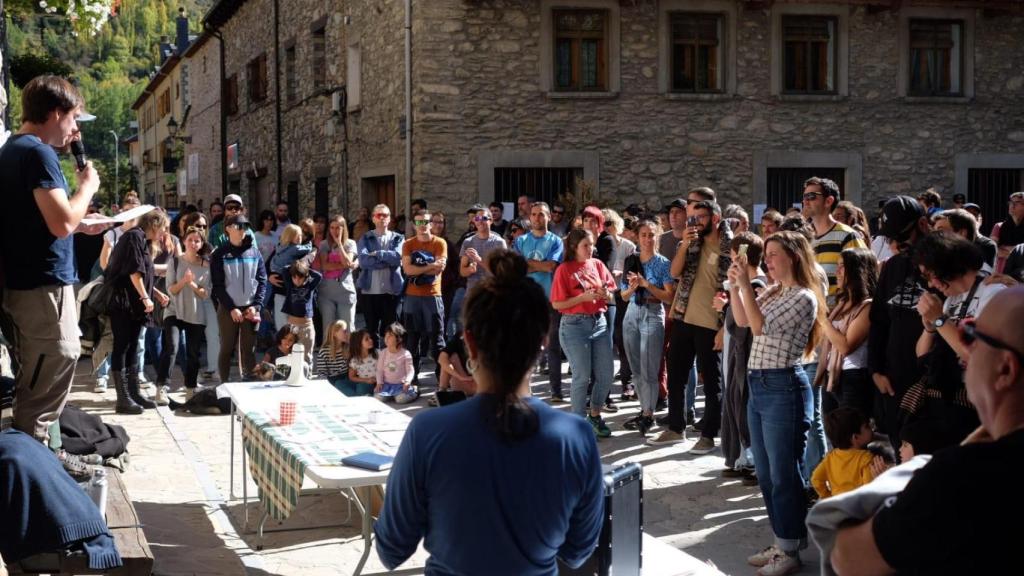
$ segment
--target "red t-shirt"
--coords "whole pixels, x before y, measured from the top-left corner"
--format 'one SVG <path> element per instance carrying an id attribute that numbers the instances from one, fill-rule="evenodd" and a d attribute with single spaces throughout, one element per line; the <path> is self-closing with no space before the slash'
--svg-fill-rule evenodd
<path id="1" fill-rule="evenodd" d="M 610 290 L 615 290 L 615 282 L 612 275 L 603 262 L 595 258 L 591 258 L 583 262 L 572 261 L 563 263 L 556 268 L 551 291 L 551 302 L 558 302 L 565 301 L 580 295 L 588 290 L 597 289 L 604 285 Z M 607 308 L 607 303 L 601 299 L 595 302 L 590 301 L 559 311 L 563 314 L 594 314 L 603 313 Z"/>

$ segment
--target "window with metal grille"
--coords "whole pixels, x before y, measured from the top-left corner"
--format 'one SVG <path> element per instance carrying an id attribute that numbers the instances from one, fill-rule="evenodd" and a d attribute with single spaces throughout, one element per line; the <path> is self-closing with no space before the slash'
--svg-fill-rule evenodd
<path id="1" fill-rule="evenodd" d="M 802 15 L 798 16 L 782 16 L 783 40 L 783 63 L 784 93 L 821 94 L 836 93 L 837 26 L 838 20 L 834 17 Z"/>
<path id="2" fill-rule="evenodd" d="M 286 103 L 293 104 L 297 99 L 297 83 L 296 70 L 297 52 L 295 46 L 286 48 L 284 61 L 285 65 L 285 83 Z"/>
<path id="3" fill-rule="evenodd" d="M 786 210 L 795 204 L 802 204 L 802 199 L 805 181 L 812 177 L 827 178 L 835 181 L 840 190 L 841 198 L 845 198 L 844 182 L 845 178 L 845 168 L 776 167 L 778 168 L 768 168 L 767 178 L 766 201 L 768 208 L 774 208 L 784 214 Z"/>
<path id="4" fill-rule="evenodd" d="M 672 43 L 671 56 L 672 92 L 721 92 L 723 84 L 722 79 L 722 28 L 724 17 L 720 14 L 698 13 L 670 13 L 671 39 Z"/>
<path id="5" fill-rule="evenodd" d="M 916 96 L 962 96 L 963 56 L 963 22 L 943 20 L 915 20 L 909 20 L 909 94 Z"/>
<path id="6" fill-rule="evenodd" d="M 326 28 L 322 27 L 312 32 L 312 59 L 311 63 L 312 67 L 312 77 L 314 89 L 322 89 L 326 84 Z"/>
<path id="7" fill-rule="evenodd" d="M 561 91 L 599 91 L 607 89 L 607 29 L 608 12 L 604 10 L 555 10 L 553 16 L 555 32 L 554 67 L 555 89 Z"/>
<path id="8" fill-rule="evenodd" d="M 1008 214 L 1008 201 L 1010 194 L 1022 190 L 1022 180 L 1024 180 L 1024 169 L 968 169 L 968 178 L 967 197 L 968 201 L 979 205 L 982 212 L 982 221 L 981 232 L 988 237 L 994 224 L 1005 220 Z"/>
<path id="9" fill-rule="evenodd" d="M 314 190 L 314 214 L 328 216 L 330 211 L 329 202 L 329 179 L 326 177 L 319 177 L 315 179 Z"/>
<path id="10" fill-rule="evenodd" d="M 247 71 L 248 89 L 250 102 L 261 102 L 267 98 L 267 62 L 266 53 L 262 53 L 247 64 Z"/>
<path id="11" fill-rule="evenodd" d="M 555 168 L 495 168 L 494 177 L 494 188 L 495 200 L 499 202 L 515 202 L 520 195 L 527 195 L 538 201 L 543 201 L 551 205 L 557 202 L 560 195 L 567 193 L 572 194 L 576 193 L 576 181 L 583 176 L 583 167 Z"/>

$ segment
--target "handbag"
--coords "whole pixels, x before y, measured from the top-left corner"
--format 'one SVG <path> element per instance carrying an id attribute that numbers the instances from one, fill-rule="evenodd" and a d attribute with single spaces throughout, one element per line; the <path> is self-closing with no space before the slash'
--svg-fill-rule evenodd
<path id="1" fill-rule="evenodd" d="M 96 313 L 104 316 L 109 315 L 109 309 L 115 290 L 113 284 L 109 282 L 102 276 L 96 279 L 100 281 L 92 288 L 85 303 Z"/>

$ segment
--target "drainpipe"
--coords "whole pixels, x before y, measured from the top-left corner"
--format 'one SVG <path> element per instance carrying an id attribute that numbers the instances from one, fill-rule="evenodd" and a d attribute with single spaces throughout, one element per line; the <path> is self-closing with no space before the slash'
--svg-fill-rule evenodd
<path id="1" fill-rule="evenodd" d="M 411 28 L 412 22 L 411 14 L 412 10 L 411 0 L 404 0 L 405 14 L 405 38 L 404 42 L 405 64 L 405 117 L 406 121 L 405 156 L 406 171 L 405 176 L 405 196 L 404 211 L 407 222 L 411 221 L 412 169 L 412 146 L 413 130 L 412 107 L 412 32 Z"/>
<path id="2" fill-rule="evenodd" d="M 282 200 L 283 182 L 283 178 L 282 169 L 283 165 L 282 152 L 282 137 L 281 139 L 282 125 L 281 92 L 280 47 L 280 39 L 279 0 L 274 0 L 274 34 L 275 88 L 276 158 L 276 185 L 278 201 Z"/>
<path id="3" fill-rule="evenodd" d="M 225 66 L 225 44 L 224 39 L 221 33 L 211 28 L 207 27 L 207 29 L 213 37 L 217 39 L 219 44 L 219 58 L 220 94 L 218 98 L 220 105 L 220 135 L 221 177 L 221 199 L 225 198 L 228 193 L 227 137 L 227 114 L 224 100 Z"/>

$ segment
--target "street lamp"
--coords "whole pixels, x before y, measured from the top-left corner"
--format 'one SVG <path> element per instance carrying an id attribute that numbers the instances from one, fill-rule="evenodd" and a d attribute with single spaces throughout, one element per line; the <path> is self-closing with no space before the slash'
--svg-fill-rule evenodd
<path id="1" fill-rule="evenodd" d="M 177 134 L 179 127 L 178 123 L 172 115 L 168 121 L 166 126 L 169 134 L 171 138 L 175 138 Z"/>
<path id="2" fill-rule="evenodd" d="M 114 200 L 114 204 L 119 204 L 119 152 L 120 138 L 117 132 L 113 130 L 109 130 L 109 133 L 115 138 L 115 177 Z"/>

